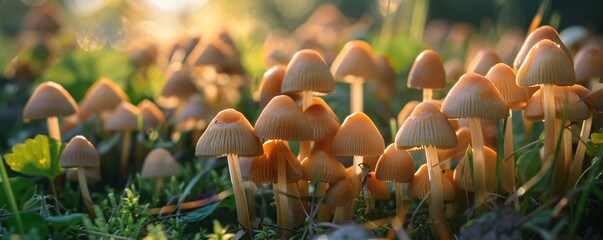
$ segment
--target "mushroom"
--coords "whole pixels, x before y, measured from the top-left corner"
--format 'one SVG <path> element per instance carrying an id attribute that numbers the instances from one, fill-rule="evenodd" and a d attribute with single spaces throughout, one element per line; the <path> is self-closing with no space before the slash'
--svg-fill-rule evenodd
<path id="1" fill-rule="evenodd" d="M 229 172 L 233 189 L 239 223 L 246 228 L 250 228 L 250 224 L 242 177 L 237 156 L 259 156 L 263 154 L 263 150 L 261 142 L 253 133 L 253 128 L 243 114 L 233 109 L 225 109 L 217 114 L 198 141 L 195 150 L 195 155 L 201 157 L 217 157 L 227 155 Z"/>
<path id="2" fill-rule="evenodd" d="M 25 122 L 29 122 L 31 120 L 46 118 L 50 137 L 61 141 L 61 137 L 58 117 L 68 116 L 78 112 L 78 107 L 71 95 L 60 85 L 54 82 L 48 81 L 38 85 L 31 96 L 28 100 L 23 110 L 23 118 Z"/>
<path id="3" fill-rule="evenodd" d="M 476 191 L 474 204 L 476 208 L 480 207 L 486 201 L 488 196 L 485 186 L 485 163 L 483 150 L 484 146 L 484 141 L 482 133 L 480 119 L 491 119 L 504 118 L 509 115 L 509 108 L 506 102 L 496 88 L 484 76 L 474 73 L 467 73 L 461 77 L 459 81 L 452 87 L 444 101 L 441 110 L 449 118 L 468 118 L 471 135 L 471 145 L 473 149 L 474 160 L 473 160 Z"/>
<path id="4" fill-rule="evenodd" d="M 181 131 L 193 130 L 191 136 L 195 141 L 200 137 L 210 120 L 214 117 L 216 113 L 213 107 L 208 104 L 205 99 L 201 93 L 197 93 L 190 96 L 186 103 L 184 107 L 176 117 L 176 124 L 175 131 L 172 135 L 172 139 L 177 139 L 181 136 Z"/>
<path id="5" fill-rule="evenodd" d="M 363 83 L 367 80 L 375 80 L 380 78 L 380 75 L 371 46 L 366 42 L 358 40 L 346 42 L 343 48 L 334 60 L 330 70 L 334 77 L 351 84 L 350 91 L 351 113 L 359 112 L 363 112 Z"/>
<path id="6" fill-rule="evenodd" d="M 425 198 L 431 190 L 431 186 L 429 176 L 428 165 L 423 163 L 419 168 L 414 174 L 408 186 L 408 192 L 409 198 L 414 199 L 421 200 Z M 441 176 L 442 181 L 443 197 L 444 202 L 448 202 L 456 200 L 456 188 L 453 183 L 447 175 L 450 171 L 443 170 L 441 173 L 442 177 Z"/>
<path id="7" fill-rule="evenodd" d="M 354 196 L 352 193 L 352 186 L 349 177 L 339 180 L 338 181 L 330 185 L 328 189 L 326 190 L 324 198 L 324 203 L 329 206 L 335 207 L 335 212 L 334 217 L 332 221 L 335 224 L 342 224 L 345 220 L 345 207 L 353 200 Z"/>
<path id="8" fill-rule="evenodd" d="M 435 51 L 429 50 L 424 50 L 417 56 L 409 73 L 407 83 L 407 87 L 415 89 L 423 89 L 423 101 L 430 101 L 432 98 L 432 89 L 442 89 L 445 87 L 446 77 L 446 73 L 441 58 Z"/>
<path id="9" fill-rule="evenodd" d="M 515 76 L 514 72 L 510 67 L 503 63 L 499 63 L 491 68 L 486 75 L 486 78 L 497 88 L 501 95 L 507 103 L 510 109 L 509 114 L 505 121 L 504 138 L 504 149 L 503 158 L 505 161 L 509 161 L 514 172 L 515 166 L 513 139 L 513 118 L 512 120 L 513 110 L 519 110 L 524 108 L 529 98 L 527 88 L 518 86 L 515 81 Z M 513 186 L 515 186 L 515 182 L 513 181 Z"/>
<path id="10" fill-rule="evenodd" d="M 596 90 L 595 88 L 598 83 L 599 79 L 603 78 L 603 48 L 595 45 L 589 45 L 580 49 L 577 53 L 574 58 L 576 77 L 576 81 L 580 83 L 588 83 L 590 90 Z"/>
<path id="11" fill-rule="evenodd" d="M 545 125 L 544 153 L 543 160 L 544 160 L 543 169 L 547 170 L 554 166 L 554 173 L 552 179 L 552 189 L 551 194 L 556 195 L 563 191 L 566 181 L 565 169 L 563 161 L 555 161 L 555 146 L 560 127 L 555 118 L 555 94 L 553 88 L 554 85 L 561 86 L 572 86 L 575 82 L 575 73 L 572 60 L 560 45 L 548 39 L 545 39 L 535 44 L 530 50 L 518 71 L 516 77 L 517 84 L 521 86 L 532 86 L 539 85 L 541 86 Z M 522 196 L 526 189 L 522 187 L 518 190 L 518 194 Z"/>
<path id="12" fill-rule="evenodd" d="M 100 157 L 94 146 L 84 137 L 80 135 L 72 138 L 63 151 L 61 157 L 61 167 L 66 168 L 77 168 L 77 173 L 80 190 L 86 206 L 91 216 L 96 216 L 93 207 L 94 204 L 90 196 L 86 180 L 86 168 L 100 168 Z"/>
<path id="13" fill-rule="evenodd" d="M 94 114 L 99 114 L 99 118 L 101 113 L 113 111 L 122 101 L 130 101 L 127 95 L 112 79 L 105 77 L 101 77 L 88 89 L 83 99 L 80 103 L 80 107 L 79 116 L 80 120 L 84 121 Z M 98 118 L 102 123 L 102 119 Z"/>
<path id="14" fill-rule="evenodd" d="M 121 175 L 122 177 L 126 175 L 127 171 L 130 154 L 130 149 L 132 142 L 132 137 L 133 131 L 139 130 L 138 119 L 140 114 L 140 110 L 135 106 L 128 102 L 122 101 L 116 108 L 110 118 L 105 122 L 104 126 L 105 130 L 110 131 L 123 131 L 120 164 Z"/>
<path id="15" fill-rule="evenodd" d="M 450 235 L 446 225 L 444 213 L 443 194 L 440 163 L 438 159 L 437 148 L 451 148 L 456 146 L 457 142 L 457 138 L 452 127 L 446 118 L 437 106 L 429 102 L 422 102 L 413 111 L 409 117 L 400 128 L 396 136 L 395 143 L 396 148 L 404 149 L 417 148 L 421 148 L 425 149 L 426 160 L 428 168 L 431 187 L 432 191 L 430 196 L 429 213 L 431 219 L 438 222 L 435 231 L 441 239 L 449 239 Z"/>
<path id="16" fill-rule="evenodd" d="M 276 65 L 267 70 L 264 74 L 261 80 L 260 84 L 258 88 L 258 98 L 259 104 L 262 109 L 269 103 L 271 99 L 277 96 L 282 94 L 281 91 L 282 82 L 286 71 L 286 67 L 282 65 Z M 297 92 L 291 92 L 293 93 L 285 94 L 295 100 L 301 98 Z"/>
<path id="17" fill-rule="evenodd" d="M 155 196 L 160 196 L 161 191 L 164 185 L 164 179 L 167 177 L 176 176 L 180 176 L 181 172 L 181 168 L 180 166 L 170 152 L 163 148 L 157 148 L 149 152 L 146 157 L 143 164 L 141 172 L 141 177 L 144 179 L 156 179 L 155 192 Z"/>
<path id="18" fill-rule="evenodd" d="M 327 184 L 335 182 L 346 177 L 345 167 L 329 152 L 323 150 L 319 150 L 313 152 L 302 161 L 301 163 L 303 174 L 303 179 L 312 182 L 316 182 L 317 186 L 314 191 L 315 195 L 322 198 L 325 194 L 327 188 Z M 319 217 L 319 221 L 328 221 L 330 218 L 330 211 L 323 206 Z"/>
<path id="19" fill-rule="evenodd" d="M 389 104 L 389 102 L 396 92 L 396 73 L 393 67 L 389 57 L 385 55 L 380 55 L 376 57 L 376 62 L 380 75 L 380 76 L 377 80 L 373 86 L 372 92 L 374 97 L 378 99 L 384 104 Z"/>
<path id="20" fill-rule="evenodd" d="M 485 147 L 484 149 L 486 164 L 486 183 L 485 185 L 488 192 L 499 192 L 499 185 L 501 188 L 502 192 L 509 192 L 513 191 L 514 173 L 508 161 L 501 163 L 500 178 L 497 177 L 497 153 L 489 147 Z M 475 191 L 475 183 L 471 179 L 471 171 L 468 162 L 468 155 L 465 155 L 458 164 L 454 172 L 454 180 L 459 187 L 467 191 Z"/>
<path id="21" fill-rule="evenodd" d="M 493 49 L 486 48 L 481 50 L 477 52 L 473 59 L 469 63 L 467 68 L 467 72 L 473 72 L 485 76 L 492 67 L 497 64 L 502 62 L 502 60 L 498 53 Z"/>
<path id="22" fill-rule="evenodd" d="M 361 175 L 361 171 L 359 164 L 363 163 L 363 156 L 377 156 L 382 154 L 385 148 L 384 140 L 382 136 L 375 125 L 367 115 L 361 112 L 357 112 L 350 115 L 345 119 L 333 140 L 332 145 L 332 153 L 336 156 L 353 156 L 353 171 L 354 175 Z M 357 196 L 360 191 L 360 182 L 358 178 L 352 177 L 353 195 Z M 352 212 L 354 212 L 356 207 L 353 201 Z"/>
<path id="23" fill-rule="evenodd" d="M 166 122 L 165 117 L 163 113 L 152 101 L 146 99 L 141 101 L 137 106 L 140 110 L 142 121 L 142 130 L 148 130 L 153 129 L 161 126 L 165 126 Z"/>
<path id="24" fill-rule="evenodd" d="M 187 101 L 191 95 L 197 94 L 199 92 L 193 81 L 190 68 L 177 62 L 169 65 L 167 72 L 167 79 L 161 90 L 159 98 L 156 101 L 164 107 L 171 108 L 175 106 L 174 115 L 178 115 L 183 107 L 185 106 Z"/>
<path id="25" fill-rule="evenodd" d="M 402 213 L 403 207 L 404 192 L 403 191 L 403 183 L 409 183 L 414 173 L 414 161 L 411 155 L 407 151 L 396 149 L 395 144 L 390 144 L 378 160 L 375 172 L 376 178 L 380 180 L 394 182 L 395 188 L 394 186 L 397 214 Z"/>
<path id="26" fill-rule="evenodd" d="M 309 121 L 302 111 L 289 96 L 282 95 L 274 97 L 262 111 L 256 122 L 254 130 L 255 135 L 264 139 L 271 139 L 277 141 L 291 141 L 289 140 L 300 141 L 311 140 L 313 136 Z M 286 183 L 287 176 L 286 169 L 286 162 L 282 161 L 277 161 L 277 175 L 278 173 L 277 184 L 278 192 L 284 194 L 288 194 Z M 282 212 L 280 212 L 282 221 L 282 227 L 286 229 L 291 229 L 291 224 L 289 214 L 289 199 L 284 197 L 279 197 Z M 291 234 L 287 231 L 284 231 L 282 236 L 286 238 Z"/>

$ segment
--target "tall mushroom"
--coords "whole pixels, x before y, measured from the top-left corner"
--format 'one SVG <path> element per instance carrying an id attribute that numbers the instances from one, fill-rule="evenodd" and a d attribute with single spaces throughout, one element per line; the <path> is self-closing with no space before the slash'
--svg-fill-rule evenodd
<path id="1" fill-rule="evenodd" d="M 541 86 L 545 125 L 544 154 L 543 159 L 545 163 L 543 166 L 548 166 L 550 162 L 554 170 L 552 181 L 552 190 L 551 194 L 556 195 L 562 192 L 566 183 L 565 169 L 563 161 L 556 161 L 554 155 L 557 137 L 561 126 L 557 126 L 555 118 L 555 94 L 552 86 L 572 86 L 575 82 L 575 73 L 572 60 L 564 51 L 560 45 L 548 39 L 544 39 L 535 44 L 528 53 L 523 63 L 517 72 L 516 79 L 517 84 L 521 86 Z M 524 189 L 519 189 L 520 196 L 524 191 Z"/>
<path id="2" fill-rule="evenodd" d="M 407 151 L 396 149 L 395 144 L 390 144 L 379 158 L 375 171 L 376 178 L 383 181 L 389 181 L 394 182 L 395 188 L 394 187 L 395 193 L 396 205 L 397 213 L 399 214 L 403 208 L 403 202 L 404 196 L 403 187 L 403 183 L 409 183 L 414 173 L 414 161 L 411 155 Z"/>
<path id="3" fill-rule="evenodd" d="M 165 177 L 178 176 L 181 174 L 181 167 L 175 159 L 170 152 L 163 148 L 157 148 L 149 152 L 146 157 L 143 164 L 141 172 L 141 177 L 144 179 L 156 179 L 155 192 L 155 196 L 159 196 L 163 187 L 165 183 L 164 179 Z"/>
<path id="4" fill-rule="evenodd" d="M 60 85 L 54 82 L 48 81 L 38 85 L 31 96 L 28 100 L 23 110 L 23 119 L 27 122 L 31 120 L 46 118 L 50 137 L 60 141 L 61 137 L 58 117 L 68 116 L 78 112 L 78 107 L 71 95 Z"/>
<path id="5" fill-rule="evenodd" d="M 359 112 L 363 112 L 363 83 L 367 80 L 375 80 L 381 77 L 378 69 L 373 51 L 370 45 L 364 41 L 354 40 L 346 43 L 343 48 L 334 60 L 330 70 L 334 77 L 343 81 L 351 84 L 350 91 L 351 113 Z"/>
<path id="6" fill-rule="evenodd" d="M 417 56 L 409 73 L 407 83 L 407 87 L 415 89 L 422 89 L 423 93 L 423 101 L 430 101 L 432 98 L 432 89 L 442 89 L 445 87 L 446 77 L 446 73 L 441 58 L 435 51 L 429 50 L 425 50 Z"/>
<path id="7" fill-rule="evenodd" d="M 396 148 L 406 149 L 415 148 L 424 148 L 428 167 L 431 190 L 429 209 L 430 219 L 437 221 L 436 230 L 438 236 L 442 239 L 449 239 L 450 235 L 447 228 L 444 214 L 443 195 L 441 169 L 439 163 L 437 152 L 437 147 L 446 148 L 451 148 L 456 146 L 457 142 L 457 137 L 449 122 L 437 106 L 429 102 L 423 102 L 416 107 L 401 127 L 396 135 L 395 144 Z"/>
<path id="8" fill-rule="evenodd" d="M 61 167 L 66 168 L 77 168 L 77 173 L 80 190 L 86 206 L 91 216 L 95 216 L 93 206 L 94 204 L 91 198 L 87 185 L 85 171 L 86 168 L 100 168 L 100 157 L 94 146 L 83 136 L 79 135 L 73 138 L 72 138 L 63 151 L 61 157 Z"/>
<path id="9" fill-rule="evenodd" d="M 132 142 L 132 138 L 133 132 L 139 129 L 138 119 L 140 111 L 137 107 L 127 102 L 122 101 L 116 108 L 110 118 L 105 122 L 104 126 L 105 130 L 110 131 L 123 131 L 121 152 L 120 165 L 121 176 L 123 177 L 126 175 L 127 171 L 130 154 L 130 149 Z"/>
<path id="10" fill-rule="evenodd" d="M 129 101 L 127 94 L 123 90 L 123 89 L 110 79 L 105 77 L 101 77 L 88 89 L 83 99 L 80 103 L 79 119 L 84 121 L 92 115 L 97 114 L 101 117 L 103 112 L 111 112 L 123 101 Z M 102 122 L 102 118 L 98 120 Z"/>
<path id="11" fill-rule="evenodd" d="M 461 77 L 459 81 L 452 87 L 444 101 L 442 107 L 442 112 L 449 118 L 468 118 L 471 135 L 471 143 L 473 150 L 473 160 L 476 191 L 474 204 L 476 208 L 480 206 L 486 201 L 488 196 L 485 186 L 485 173 L 484 146 L 482 133 L 480 119 L 498 119 L 507 117 L 509 114 L 509 108 L 506 102 L 496 88 L 484 76 L 474 73 L 467 73 Z"/>
<path id="12" fill-rule="evenodd" d="M 238 160 L 238 156 L 258 156 L 263 154 L 263 150 L 261 142 L 253 133 L 253 128 L 243 114 L 233 109 L 225 109 L 217 114 L 198 141 L 196 147 L 195 152 L 196 156 L 203 157 L 219 157 L 227 155 L 229 171 L 234 194 L 238 218 L 239 223 L 245 228 L 250 228 L 250 222 L 241 173 Z"/>

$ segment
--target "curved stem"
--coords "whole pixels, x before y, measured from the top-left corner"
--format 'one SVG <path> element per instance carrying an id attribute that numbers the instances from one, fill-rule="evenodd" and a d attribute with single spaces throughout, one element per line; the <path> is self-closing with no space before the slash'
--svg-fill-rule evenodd
<path id="1" fill-rule="evenodd" d="M 512 173 L 515 173 L 515 165 L 514 150 L 513 131 L 513 127 L 512 110 L 510 110 L 510 112 L 509 116 L 506 120 L 506 124 L 504 132 L 504 152 L 503 159 L 504 159 L 511 162 L 508 163 Z M 510 178 L 512 187 L 515 188 L 515 178 L 514 176 Z"/>
<path id="2" fill-rule="evenodd" d="M 230 175 L 233 188 L 234 197 L 236 205 L 238 220 L 239 222 L 244 228 L 249 229 L 250 225 L 247 203 L 244 190 L 243 183 L 238 160 L 238 156 L 234 154 L 228 154 L 227 156 Z"/>
<path id="3" fill-rule="evenodd" d="M 437 149 L 432 146 L 426 146 L 425 149 L 426 159 L 428 167 L 428 172 L 430 183 L 429 214 L 431 219 L 437 222 L 435 228 L 436 232 L 440 239 L 450 239 L 450 234 L 447 227 L 446 220 L 444 214 L 445 209 L 443 203 L 443 199 L 442 176 L 437 154 Z"/>
<path id="4" fill-rule="evenodd" d="M 432 100 L 433 93 L 432 89 L 427 88 L 423 88 L 423 102 L 427 102 Z"/>
<path id="5" fill-rule="evenodd" d="M 360 112 L 364 111 L 363 110 L 363 84 L 364 80 L 361 78 L 356 78 L 354 77 L 351 81 L 350 91 L 351 99 L 351 113 Z"/>
<path id="6" fill-rule="evenodd" d="M 121 176 L 124 177 L 127 175 L 128 164 L 130 152 L 130 148 L 132 139 L 132 131 L 124 131 L 123 135 L 121 153 L 120 168 L 121 172 Z"/>
<path id="7" fill-rule="evenodd" d="M 47 123 L 50 137 L 58 140 L 61 141 L 61 136 L 59 124 L 58 117 L 54 116 L 52 117 L 48 117 L 47 119 Z"/>
<path id="8" fill-rule="evenodd" d="M 95 214 L 93 206 L 94 204 L 91 198 L 87 184 L 87 181 L 85 175 L 85 169 L 82 167 L 78 167 L 77 170 L 78 181 L 81 194 L 85 204 L 88 210 L 90 215 L 94 218 Z"/>
<path id="9" fill-rule="evenodd" d="M 155 196 L 159 197 L 161 195 L 161 191 L 165 184 L 165 182 L 164 178 L 159 177 L 161 178 L 156 178 L 155 192 Z"/>
<path id="10" fill-rule="evenodd" d="M 585 144 L 588 139 L 591 130 L 592 122 L 592 116 L 587 119 L 583 121 L 580 137 L 581 141 L 579 141 L 575 154 L 573 162 L 571 163 L 570 172 L 566 188 L 570 189 L 574 187 L 582 171 L 582 167 L 586 149 L 586 144 Z"/>
<path id="11" fill-rule="evenodd" d="M 485 163 L 485 158 L 483 138 L 480 121 L 480 119 L 476 118 L 469 118 L 469 123 L 471 135 L 471 140 L 473 152 L 473 157 L 474 191 L 475 189 L 474 204 L 475 208 L 479 208 L 486 201 L 488 196 L 486 188 Z"/>

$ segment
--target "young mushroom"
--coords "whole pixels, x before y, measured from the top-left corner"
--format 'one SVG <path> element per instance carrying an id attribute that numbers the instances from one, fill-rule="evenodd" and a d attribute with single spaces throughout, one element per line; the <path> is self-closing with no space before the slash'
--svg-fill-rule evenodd
<path id="1" fill-rule="evenodd" d="M 446 73 L 441 58 L 435 51 L 429 50 L 425 50 L 417 56 L 409 73 L 407 83 L 407 87 L 415 89 L 422 89 L 423 93 L 423 101 L 430 101 L 432 98 L 432 89 L 442 89 L 445 87 L 446 77 Z"/>
<path id="2" fill-rule="evenodd" d="M 404 195 L 403 188 L 403 183 L 409 183 L 414 173 L 414 161 L 411 155 L 407 151 L 396 149 L 395 144 L 390 144 L 378 160 L 375 172 L 376 178 L 383 181 L 389 181 L 394 182 L 395 188 L 394 186 L 397 213 L 399 214 L 402 212 Z"/>
<path id="3" fill-rule="evenodd" d="M 447 226 L 444 214 L 443 195 L 441 169 L 437 153 L 437 148 L 451 148 L 456 146 L 457 142 L 457 138 L 452 127 L 444 115 L 442 114 L 437 106 L 429 102 L 421 102 L 414 110 L 398 131 L 395 141 L 395 146 L 400 149 L 421 148 L 425 149 L 426 160 L 428 168 L 431 187 L 431 191 L 429 209 L 429 214 L 431 219 L 438 222 L 434 230 L 441 239 L 449 239 L 450 235 Z"/>
<path id="4" fill-rule="evenodd" d="M 61 167 L 66 168 L 77 168 L 77 173 L 80 190 L 86 206 L 91 216 L 96 216 L 93 207 L 94 204 L 90 196 L 87 184 L 85 169 L 88 168 L 100 168 L 100 157 L 94 146 L 83 136 L 79 135 L 73 138 L 72 138 L 63 151 L 61 157 Z"/>
<path id="5" fill-rule="evenodd" d="M 156 179 L 155 192 L 155 196 L 160 196 L 161 191 L 164 185 L 164 179 L 167 177 L 176 176 L 180 176 L 181 172 L 181 167 L 175 159 L 170 152 L 163 148 L 157 148 L 149 152 L 146 157 L 143 164 L 141 172 L 141 177 L 144 179 Z"/>
<path id="6" fill-rule="evenodd" d="M 233 109 L 225 109 L 217 114 L 198 141 L 195 150 L 195 155 L 201 157 L 219 157 L 227 155 L 229 171 L 234 194 L 238 218 L 239 223 L 245 228 L 250 228 L 250 223 L 247 205 L 241 173 L 238 160 L 238 156 L 259 156 L 263 154 L 263 150 L 261 142 L 253 133 L 253 128 L 243 114 Z"/>
<path id="7" fill-rule="evenodd" d="M 108 112 L 112 111 L 123 101 L 129 101 L 127 94 L 123 90 L 123 89 L 110 79 L 105 77 L 101 77 L 89 88 L 80 104 L 79 118 L 83 121 L 87 120 L 92 115 L 97 114 L 101 114 L 104 112 Z M 99 119 L 100 122 L 103 119 Z"/>
<path id="8" fill-rule="evenodd" d="M 123 131 L 121 152 L 120 165 L 121 176 L 124 177 L 127 173 L 130 154 L 130 148 L 132 143 L 132 139 L 133 131 L 139 130 L 138 118 L 139 120 L 140 111 L 137 107 L 127 102 L 122 101 L 114 111 L 110 118 L 105 122 L 104 126 L 105 130 L 110 131 Z"/>
<path id="9" fill-rule="evenodd" d="M 478 51 L 474 57 L 469 63 L 467 68 L 467 72 L 473 72 L 485 76 L 492 67 L 497 64 L 502 62 L 502 59 L 496 51 L 492 49 L 483 49 Z"/>
<path id="10" fill-rule="evenodd" d="M 78 112 L 78 107 L 71 95 L 60 85 L 54 82 L 48 81 L 38 85 L 31 96 L 28 100 L 23 110 L 23 117 L 24 121 L 28 122 L 31 120 L 46 118 L 50 137 L 61 141 L 61 135 L 58 117 L 69 116 Z"/>

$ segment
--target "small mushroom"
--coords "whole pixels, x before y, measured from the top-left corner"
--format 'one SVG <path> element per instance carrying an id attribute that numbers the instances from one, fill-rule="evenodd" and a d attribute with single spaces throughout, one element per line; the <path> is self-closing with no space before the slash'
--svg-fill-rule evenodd
<path id="1" fill-rule="evenodd" d="M 396 149 L 395 144 L 390 144 L 385 150 L 379 159 L 375 171 L 376 178 L 380 180 L 394 182 L 394 186 L 397 212 L 400 213 L 403 208 L 403 202 L 404 196 L 403 187 L 403 183 L 409 183 L 414 173 L 414 161 L 411 155 L 407 151 Z"/>
<path id="2" fill-rule="evenodd" d="M 127 102 L 122 101 L 116 108 L 110 118 L 105 122 L 104 126 L 105 130 L 110 131 L 119 131 L 123 132 L 121 152 L 120 165 L 121 176 L 123 177 L 127 174 L 128 165 L 130 154 L 130 149 L 132 142 L 132 137 L 133 131 L 139 130 L 138 119 L 140 114 L 140 110 L 135 106 Z"/>
<path id="3" fill-rule="evenodd" d="M 432 89 L 442 89 L 445 87 L 446 77 L 445 69 L 439 54 L 432 50 L 425 50 L 418 55 L 413 64 L 408 76 L 407 85 L 410 88 L 423 90 L 423 101 L 430 101 L 432 98 Z"/>
<path id="4" fill-rule="evenodd" d="M 155 195 L 159 196 L 164 185 L 164 179 L 167 177 L 176 176 L 180 176 L 181 172 L 181 168 L 180 166 L 170 152 L 165 149 L 161 148 L 157 148 L 149 152 L 146 157 L 143 164 L 141 172 L 141 177 L 144 179 L 156 179 L 155 191 Z"/>
<path id="5" fill-rule="evenodd" d="M 105 77 L 101 77 L 89 88 L 80 104 L 79 119 L 84 121 L 92 115 L 112 111 L 123 101 L 129 101 L 127 94 L 114 82 L 110 79 Z"/>
<path id="6" fill-rule="evenodd" d="M 78 112 L 78 107 L 71 95 L 60 85 L 54 82 L 48 81 L 37 86 L 32 95 L 28 100 L 23 110 L 23 119 L 27 122 L 31 120 L 46 118 L 50 137 L 61 141 L 61 135 L 58 117 L 69 116 Z"/>
<path id="7" fill-rule="evenodd" d="M 77 173 L 80 190 L 85 203 L 91 216 L 95 216 L 93 206 L 94 204 L 90 196 L 86 180 L 86 168 L 100 168 L 100 158 L 99 154 L 95 148 L 85 137 L 79 135 L 73 138 L 72 138 L 63 151 L 61 157 L 61 167 L 66 168 L 77 168 Z"/>

